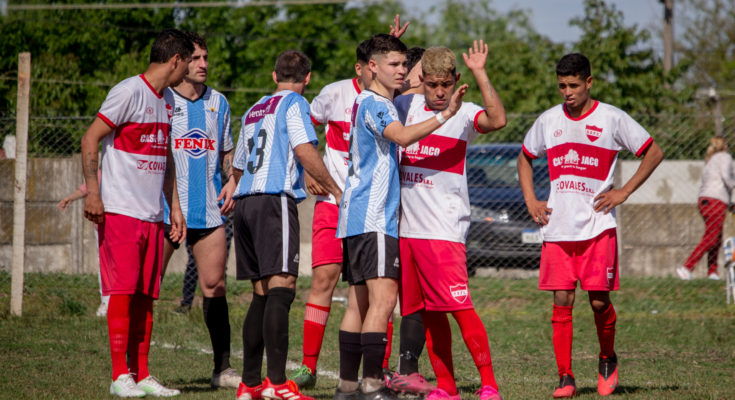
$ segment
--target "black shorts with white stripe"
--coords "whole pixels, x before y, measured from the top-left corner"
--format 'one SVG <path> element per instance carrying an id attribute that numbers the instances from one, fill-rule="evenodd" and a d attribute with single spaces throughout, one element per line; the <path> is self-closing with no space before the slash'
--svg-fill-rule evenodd
<path id="1" fill-rule="evenodd" d="M 398 239 L 391 236 L 376 232 L 370 232 L 343 238 L 343 281 L 349 282 L 351 285 L 362 284 L 369 279 L 386 277 L 396 279 L 400 279 L 400 267 Z"/>
<path id="2" fill-rule="evenodd" d="M 298 275 L 299 255 L 299 224 L 297 208 L 295 200 L 286 194 L 258 194 L 241 197 L 236 200 L 233 224 L 235 233 L 234 238 L 236 254 L 237 279 L 259 280 L 272 275 L 283 274 Z"/>

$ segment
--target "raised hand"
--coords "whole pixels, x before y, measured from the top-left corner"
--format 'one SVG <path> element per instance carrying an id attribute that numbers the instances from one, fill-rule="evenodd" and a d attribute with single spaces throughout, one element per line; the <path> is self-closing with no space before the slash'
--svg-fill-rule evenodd
<path id="1" fill-rule="evenodd" d="M 468 48 L 468 53 L 463 53 L 462 55 L 465 63 L 469 70 L 484 69 L 487 57 L 488 51 L 488 46 L 481 40 L 478 42 L 476 39 L 473 43 L 473 47 Z"/>
<path id="2" fill-rule="evenodd" d="M 401 28 L 400 21 L 400 16 L 398 13 L 393 20 L 393 25 L 390 26 L 390 30 L 389 34 L 394 37 L 399 38 L 405 33 L 410 22 L 408 20 Z"/>
<path id="3" fill-rule="evenodd" d="M 467 84 L 463 84 L 456 89 L 451 98 L 448 106 L 446 110 L 449 112 L 449 115 L 444 115 L 445 118 L 448 118 L 456 114 L 462 105 L 462 99 L 467 90 L 468 86 Z"/>

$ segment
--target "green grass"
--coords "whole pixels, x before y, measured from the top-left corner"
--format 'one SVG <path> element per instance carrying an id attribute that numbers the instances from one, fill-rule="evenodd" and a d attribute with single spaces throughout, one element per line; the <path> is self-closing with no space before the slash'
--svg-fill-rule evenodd
<path id="1" fill-rule="evenodd" d="M 685 282 L 673 279 L 623 279 L 622 290 L 612 296 L 618 313 L 616 348 L 620 361 L 620 386 L 613 399 L 735 399 L 735 306 L 725 306 L 724 283 L 704 280 Z M 25 278 L 24 317 L 9 317 L 10 280 L 8 274 L 0 274 L 0 399 L 91 399 L 108 398 L 110 367 L 105 320 L 93 316 L 98 302 L 95 276 L 27 274 Z M 488 332 L 495 371 L 503 396 L 507 399 L 547 399 L 558 382 L 551 341 L 551 294 L 537 291 L 535 279 L 510 280 L 471 278 L 473 300 Z M 184 399 L 233 399 L 235 390 L 210 390 L 211 358 L 203 350 L 209 348 L 209 340 L 197 298 L 192 312 L 184 316 L 173 312 L 180 298 L 181 275 L 172 274 L 163 281 L 161 300 L 156 303 L 150 370 L 166 383 L 182 390 Z M 593 317 L 584 292 L 579 292 L 574 316 L 573 362 L 581 399 L 599 397 L 596 392 L 597 341 Z M 232 336 L 233 366 L 241 372 L 242 348 L 241 329 L 251 294 L 250 284 L 229 279 L 228 283 Z M 479 385 L 479 377 L 457 329 L 452 322 L 456 376 L 463 398 L 470 398 Z M 338 372 L 337 330 L 344 308 L 336 302 L 327 329 L 319 364 L 320 372 Z M 301 334 L 308 279 L 299 279 L 297 297 L 291 309 L 289 360 L 300 362 Z M 337 381 L 321 374 L 316 389 L 307 393 L 321 399 L 331 399 Z M 391 366 L 397 363 L 399 322 L 397 318 Z M 421 360 L 421 371 L 430 379 L 434 378 L 425 352 Z M 346 288 L 340 283 L 338 294 L 346 294 Z"/>

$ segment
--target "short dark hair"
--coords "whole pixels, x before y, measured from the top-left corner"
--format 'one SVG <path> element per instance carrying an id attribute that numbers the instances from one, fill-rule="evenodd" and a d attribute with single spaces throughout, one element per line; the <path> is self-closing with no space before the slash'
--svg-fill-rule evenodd
<path id="1" fill-rule="evenodd" d="M 407 71 L 410 72 L 421 59 L 426 49 L 419 47 L 413 47 L 408 49 L 406 53 L 407 67 Z"/>
<path id="2" fill-rule="evenodd" d="M 177 29 L 166 29 L 159 33 L 155 39 L 151 48 L 150 57 L 150 63 L 164 63 L 168 61 L 177 54 L 183 59 L 188 59 L 194 51 L 194 46 L 188 35 Z"/>
<path id="3" fill-rule="evenodd" d="M 303 52 L 296 50 L 286 50 L 279 55 L 276 61 L 275 66 L 276 79 L 279 83 L 284 82 L 299 83 L 304 82 L 311 69 L 311 63 L 308 57 Z"/>
<path id="4" fill-rule="evenodd" d="M 366 39 L 359 44 L 356 49 L 356 61 L 364 64 L 368 64 L 369 62 L 370 55 L 368 54 L 370 50 L 369 47 L 370 43 L 370 39 Z"/>
<path id="5" fill-rule="evenodd" d="M 587 57 L 580 53 L 571 53 L 563 56 L 556 65 L 556 70 L 557 76 L 577 76 L 584 80 L 591 76 L 591 68 L 589 60 Z"/>
<path id="6" fill-rule="evenodd" d="M 203 50 L 207 50 L 207 46 L 205 38 L 201 36 L 197 33 L 196 32 L 188 31 L 189 32 L 185 32 L 192 42 L 194 44 L 198 46 Z"/>
<path id="7" fill-rule="evenodd" d="M 370 40 L 368 46 L 368 54 L 369 58 L 373 58 L 376 55 L 384 55 L 390 52 L 394 51 L 405 54 L 407 52 L 407 48 L 405 44 L 397 38 L 388 34 L 381 33 L 373 36 Z"/>

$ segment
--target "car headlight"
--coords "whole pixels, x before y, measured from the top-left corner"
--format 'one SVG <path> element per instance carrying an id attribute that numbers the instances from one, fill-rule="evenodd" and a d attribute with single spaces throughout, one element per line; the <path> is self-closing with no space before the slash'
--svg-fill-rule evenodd
<path id="1" fill-rule="evenodd" d="M 508 223 L 510 219 L 508 211 L 504 209 L 500 211 L 489 209 L 471 205 L 470 207 L 471 213 L 471 221 L 478 222 L 489 222 L 504 223 Z"/>

